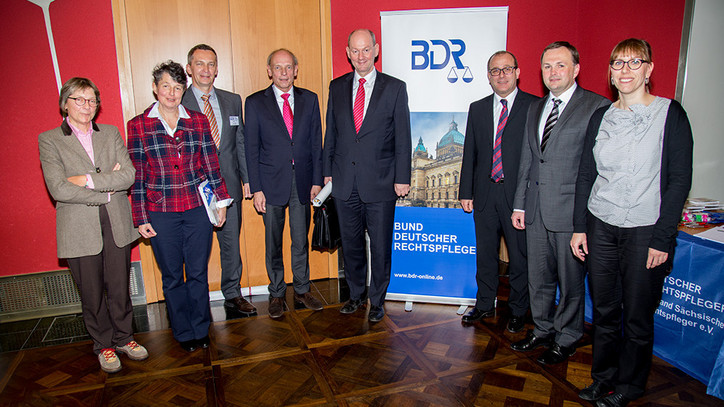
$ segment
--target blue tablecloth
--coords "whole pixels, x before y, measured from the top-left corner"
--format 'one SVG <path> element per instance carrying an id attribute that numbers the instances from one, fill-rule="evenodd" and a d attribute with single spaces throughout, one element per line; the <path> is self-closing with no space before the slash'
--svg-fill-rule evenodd
<path id="1" fill-rule="evenodd" d="M 724 244 L 703 239 L 680 232 L 677 238 L 677 244 L 672 271 L 665 281 L 661 305 L 657 310 L 655 317 L 655 354 L 695 378 L 708 385 L 707 393 L 724 400 Z"/>

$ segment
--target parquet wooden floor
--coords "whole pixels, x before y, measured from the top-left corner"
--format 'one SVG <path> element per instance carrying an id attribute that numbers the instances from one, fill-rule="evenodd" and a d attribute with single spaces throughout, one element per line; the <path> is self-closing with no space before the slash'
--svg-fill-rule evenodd
<path id="1" fill-rule="evenodd" d="M 136 338 L 148 348 L 151 356 L 147 361 L 135 362 L 122 355 L 123 370 L 115 374 L 106 374 L 100 371 L 89 341 L 0 354 L 0 406 L 392 406 L 567 406 L 590 405 L 577 397 L 578 391 L 590 383 L 591 346 L 589 336 L 583 338 L 575 355 L 567 362 L 551 367 L 543 367 L 534 361 L 543 349 L 528 354 L 510 351 L 509 342 L 522 338 L 526 333 L 510 334 L 505 329 L 507 315 L 500 315 L 484 323 L 466 326 L 456 314 L 457 306 L 426 304 L 415 304 L 412 312 L 405 312 L 403 303 L 389 301 L 386 305 L 387 315 L 379 324 L 369 324 L 363 311 L 350 315 L 340 315 L 340 304 L 328 305 L 323 311 L 291 310 L 281 320 L 272 320 L 265 315 L 214 323 L 211 330 L 212 347 L 189 354 L 183 351 L 173 339 L 169 329 L 138 334 Z M 631 405 L 656 406 L 724 406 L 724 401 L 706 395 L 706 386 L 656 358 L 645 396 Z"/>

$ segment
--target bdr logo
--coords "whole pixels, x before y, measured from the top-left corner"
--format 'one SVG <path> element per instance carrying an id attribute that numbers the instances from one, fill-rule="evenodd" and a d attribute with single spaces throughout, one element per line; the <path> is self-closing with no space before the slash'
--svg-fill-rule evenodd
<path id="1" fill-rule="evenodd" d="M 460 39 L 441 40 L 412 40 L 411 43 L 412 48 L 411 53 L 411 70 L 423 70 L 428 68 L 432 70 L 441 70 L 446 68 L 452 58 L 454 65 L 450 70 L 447 76 L 447 80 L 451 83 L 457 82 L 458 78 L 458 72 L 464 70 L 462 77 L 463 81 L 469 83 L 474 79 L 469 66 L 464 66 L 460 58 L 465 53 L 466 47 L 464 41 Z M 440 57 L 436 58 L 436 55 L 444 54 L 444 60 Z"/>

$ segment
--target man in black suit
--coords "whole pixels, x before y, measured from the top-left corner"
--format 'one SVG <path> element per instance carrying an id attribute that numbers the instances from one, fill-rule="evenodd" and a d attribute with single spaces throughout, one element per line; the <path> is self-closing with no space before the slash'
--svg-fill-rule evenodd
<path id="1" fill-rule="evenodd" d="M 584 284 L 585 272 L 582 263 L 573 256 L 569 246 L 573 231 L 574 194 L 586 130 L 591 116 L 598 108 L 609 105 L 610 101 L 577 85 L 575 80 L 580 70 L 578 50 L 568 42 L 558 41 L 546 46 L 541 57 L 541 70 L 544 83 L 550 92 L 547 96 L 531 104 L 528 113 L 513 208 L 512 223 L 517 229 L 526 231 L 529 289 L 534 330 L 524 339 L 510 344 L 515 351 L 530 351 L 541 346 L 548 346 L 547 350 L 537 359 L 539 363 L 549 365 L 563 362 L 575 353 L 575 344 L 583 335 L 585 288 Z M 555 303 L 557 287 L 561 293 L 557 307 Z"/>
<path id="2" fill-rule="evenodd" d="M 270 281 L 269 288 L 270 297 L 269 314 L 273 319 L 283 316 L 286 288 L 282 247 L 286 208 L 289 210 L 294 301 L 314 310 L 322 310 L 323 304 L 310 293 L 308 235 L 310 220 L 310 203 L 322 189 L 322 146 L 321 117 L 317 95 L 311 91 L 293 86 L 298 70 L 298 59 L 287 49 L 279 49 L 272 52 L 267 59 L 267 72 L 273 85 L 246 98 L 246 152 L 250 183 L 255 209 L 263 215 L 265 228 L 266 266 Z"/>
<path id="3" fill-rule="evenodd" d="M 494 94 L 472 103 L 469 109 L 460 181 L 459 194 L 461 205 L 465 212 L 473 212 L 476 236 L 476 267 L 477 297 L 475 307 L 462 318 L 463 322 L 470 323 L 495 315 L 495 301 L 498 285 L 498 256 L 501 231 L 504 236 L 508 250 L 510 291 L 508 303 L 511 315 L 506 328 L 511 332 L 518 332 L 524 327 L 524 319 L 529 306 L 525 233 L 514 228 L 510 220 L 512 212 L 527 110 L 531 102 L 539 99 L 516 88 L 520 72 L 515 55 L 506 51 L 498 51 L 491 56 L 487 63 L 488 79 Z"/>
<path id="4" fill-rule="evenodd" d="M 371 257 L 371 278 L 368 296 L 370 300 L 369 321 L 379 322 L 384 316 L 383 305 L 390 279 L 393 226 L 396 199 L 409 194 L 411 173 L 411 137 L 409 108 L 405 82 L 375 70 L 374 62 L 380 52 L 373 31 L 360 29 L 352 32 L 348 38 L 347 55 L 355 70 L 330 82 L 324 151 L 324 167 L 325 183 L 332 181 L 334 197 L 340 223 L 345 275 L 350 288 L 350 298 L 339 311 L 344 314 L 354 313 L 363 303 L 367 276 L 367 265 L 365 231 L 369 234 Z"/>
<path id="5" fill-rule="evenodd" d="M 224 306 L 229 309 L 246 314 L 253 314 L 257 309 L 240 294 L 240 285 L 242 266 L 239 239 L 241 227 L 241 214 L 242 200 L 250 197 L 244 146 L 244 126 L 242 120 L 242 103 L 239 95 L 213 87 L 218 72 L 217 55 L 213 48 L 205 44 L 195 45 L 188 53 L 186 71 L 192 79 L 192 84 L 184 94 L 182 102 L 185 108 L 206 114 L 211 126 L 216 145 L 221 173 L 226 183 L 228 193 L 234 200 L 231 206 L 227 208 L 227 222 L 220 228 L 216 229 L 220 250 L 221 276 L 220 287 L 225 300 Z"/>

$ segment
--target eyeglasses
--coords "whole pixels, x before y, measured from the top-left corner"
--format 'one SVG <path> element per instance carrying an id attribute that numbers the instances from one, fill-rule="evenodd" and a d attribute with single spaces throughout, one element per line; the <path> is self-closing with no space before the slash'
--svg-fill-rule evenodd
<path id="1" fill-rule="evenodd" d="M 68 97 L 68 99 L 73 99 L 78 107 L 82 107 L 83 106 L 88 102 L 89 106 L 92 107 L 96 107 L 99 103 L 100 101 L 96 99 L 88 99 L 81 97 Z"/>
<path id="2" fill-rule="evenodd" d="M 637 70 L 641 67 L 643 63 L 649 63 L 651 62 L 642 59 L 637 58 L 626 61 L 618 59 L 610 62 L 610 65 L 612 69 L 617 71 L 622 70 L 626 64 L 630 70 Z"/>
<path id="3" fill-rule="evenodd" d="M 518 68 L 517 66 L 512 66 L 514 67 L 508 66 L 506 66 L 501 69 L 502 68 L 493 68 L 488 71 L 488 73 L 492 76 L 499 76 L 501 72 L 506 75 L 510 75 L 514 70 Z"/>

